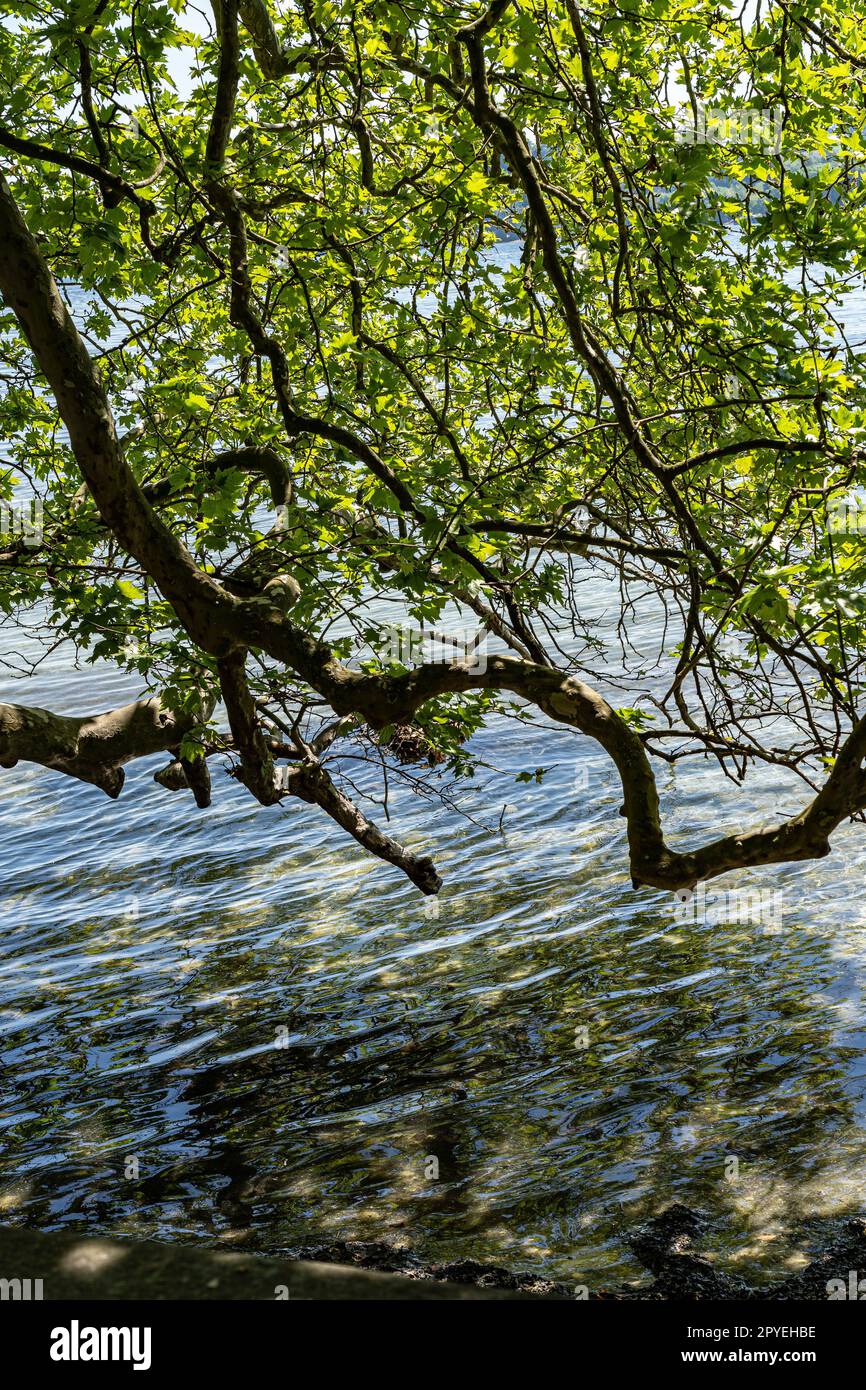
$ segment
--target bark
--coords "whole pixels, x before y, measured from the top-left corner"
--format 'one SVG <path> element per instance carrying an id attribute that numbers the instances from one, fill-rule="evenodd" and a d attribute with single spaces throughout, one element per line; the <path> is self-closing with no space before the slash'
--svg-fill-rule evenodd
<path id="1" fill-rule="evenodd" d="M 196 641 L 210 652 L 229 645 L 222 614 L 232 603 L 231 596 L 197 567 L 191 555 L 150 507 L 124 457 L 102 383 L 36 243 L 23 220 L 5 179 L 0 175 L 0 288 L 8 305 L 12 308 L 56 399 L 79 468 L 106 525 L 152 577 Z"/>
<path id="2" fill-rule="evenodd" d="M 245 652 L 236 652 L 218 662 L 221 689 L 227 712 L 235 749 L 240 757 L 240 766 L 236 775 L 262 805 L 276 804 L 280 799 L 280 792 L 276 784 L 276 771 L 267 740 L 262 731 L 254 700 L 247 683 L 245 673 Z"/>
<path id="3" fill-rule="evenodd" d="M 541 662 L 493 656 L 482 671 L 461 662 L 426 664 L 400 677 L 363 673 L 344 667 L 327 646 L 292 623 L 284 600 L 238 598 L 198 567 L 187 549 L 155 513 L 124 458 L 104 388 L 34 238 L 26 226 L 6 181 L 0 178 L 0 291 L 15 314 L 57 402 L 76 462 L 107 528 L 157 585 L 193 642 L 217 661 L 244 782 L 267 805 L 275 798 L 273 758 L 258 726 L 243 671 L 243 653 L 252 645 L 284 665 L 330 703 L 337 716 L 360 716 L 375 728 L 410 722 L 416 711 L 434 697 L 484 688 L 509 691 L 600 743 L 616 764 L 622 782 L 633 883 L 679 890 L 734 868 L 824 856 L 834 827 L 866 806 L 862 765 L 866 749 L 866 723 L 860 719 L 842 744 L 832 773 L 810 805 L 775 828 L 724 837 L 686 854 L 668 848 L 662 832 L 655 778 L 641 737 L 600 695 L 578 679 Z M 482 38 L 509 7 L 499 0 L 458 34 L 469 59 L 472 93 L 457 92 L 469 112 L 505 153 L 521 181 L 541 239 L 544 262 L 578 355 L 611 401 L 623 434 L 636 456 L 663 485 L 694 546 L 719 565 L 689 515 L 684 516 L 671 474 L 642 432 L 624 384 L 583 321 L 559 257 L 555 230 L 535 161 L 520 129 L 491 101 Z M 236 2 L 221 4 L 221 58 L 216 100 L 207 148 L 207 190 L 229 233 L 232 271 L 231 316 L 271 364 L 275 394 L 289 437 L 306 432 L 351 450 L 392 492 L 406 513 L 423 517 L 405 484 L 369 444 L 342 426 L 296 412 L 280 343 L 266 334 L 252 307 L 243 216 L 237 198 L 222 181 L 240 61 Z M 0 727 L 5 766 L 25 757 L 93 782 L 115 797 L 122 786 L 122 762 L 161 748 L 176 748 L 183 730 L 166 731 L 160 714 L 117 711 L 82 721 L 6 705 Z M 426 892 L 439 882 L 430 860 L 418 861 L 375 828 L 313 764 L 289 775 L 291 793 L 320 805 L 369 851 L 400 866 Z M 243 6 L 252 26 L 267 14 L 259 4 Z M 273 471 L 273 495 L 288 485 L 288 476 Z M 151 701 L 127 709 L 149 711 Z"/>
<path id="4" fill-rule="evenodd" d="M 119 796 L 124 782 L 123 764 L 137 758 L 175 747 L 196 722 L 193 717 L 179 717 L 166 710 L 156 698 L 140 701 L 100 714 L 76 718 L 56 714 L 44 709 L 0 703 L 0 766 L 11 769 L 20 761 L 34 762 L 97 786 L 113 799 Z"/>

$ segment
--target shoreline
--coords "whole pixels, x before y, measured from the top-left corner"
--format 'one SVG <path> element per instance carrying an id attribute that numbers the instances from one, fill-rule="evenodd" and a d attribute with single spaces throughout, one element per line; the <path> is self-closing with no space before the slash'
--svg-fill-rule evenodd
<path id="1" fill-rule="evenodd" d="M 628 1241 L 640 1261 L 655 1278 L 651 1285 L 590 1289 L 470 1260 L 425 1265 L 407 1249 L 378 1242 L 329 1242 L 302 1247 L 288 1255 L 276 1256 L 239 1252 L 212 1245 L 174 1244 L 63 1231 L 43 1232 L 24 1226 L 0 1226 L 0 1301 L 273 1301 L 390 1300 L 409 1301 L 517 1300 L 594 1301 L 827 1301 L 860 1298 L 860 1271 L 866 1272 L 866 1220 L 848 1219 L 838 1236 L 805 1267 L 773 1285 L 752 1286 L 739 1276 L 721 1269 L 700 1254 L 699 1245 L 710 1223 L 706 1215 L 676 1203 L 636 1229 Z"/>

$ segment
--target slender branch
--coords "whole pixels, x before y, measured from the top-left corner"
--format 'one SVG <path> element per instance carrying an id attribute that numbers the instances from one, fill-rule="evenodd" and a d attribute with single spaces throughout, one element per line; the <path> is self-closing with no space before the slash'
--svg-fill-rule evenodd
<path id="1" fill-rule="evenodd" d="M 338 789 L 322 765 L 314 760 L 308 760 L 288 772 L 288 789 L 290 794 L 318 805 L 324 810 L 368 852 L 402 870 L 423 893 L 431 895 L 438 893 L 442 881 L 430 857 L 416 855 L 382 831 L 364 815 L 358 807 Z"/>
<path id="2" fill-rule="evenodd" d="M 70 171 L 78 172 L 96 181 L 104 193 L 113 195 L 113 206 L 125 198 L 133 202 L 146 219 L 156 213 L 156 206 L 151 201 L 140 196 L 132 185 L 122 178 L 92 161 L 77 155 L 52 149 L 37 142 L 16 136 L 4 127 L 0 127 L 0 147 L 4 147 L 25 157 L 54 164 Z"/>

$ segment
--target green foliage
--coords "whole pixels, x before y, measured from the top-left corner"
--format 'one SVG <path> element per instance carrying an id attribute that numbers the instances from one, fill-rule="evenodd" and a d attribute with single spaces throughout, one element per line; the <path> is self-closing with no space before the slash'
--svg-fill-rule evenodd
<path id="1" fill-rule="evenodd" d="M 131 468 L 202 567 L 221 578 L 254 558 L 300 583 L 292 620 L 364 664 L 394 610 L 430 625 L 457 603 L 463 624 L 493 615 L 518 652 L 543 614 L 567 616 L 584 666 L 599 656 L 600 633 L 580 612 L 580 566 L 659 590 L 669 612 L 689 612 L 689 634 L 672 633 L 667 654 L 683 666 L 712 665 L 715 633 L 740 633 L 749 680 L 765 655 L 807 663 L 799 695 L 854 704 L 862 687 L 866 537 L 827 526 L 827 503 L 866 485 L 863 347 L 845 329 L 844 297 L 862 284 L 866 236 L 863 148 L 866 43 L 858 4 L 774 4 L 745 30 L 733 4 L 691 0 L 581 7 L 587 62 L 569 3 L 510 5 L 483 41 L 492 98 L 530 143 L 564 274 L 588 335 L 617 370 L 636 420 L 675 481 L 669 486 L 636 458 L 616 407 L 581 356 L 551 277 L 551 258 L 515 167 L 475 115 L 457 32 L 480 8 L 441 0 L 423 6 L 326 0 L 270 4 L 284 70 L 267 77 L 243 27 L 239 85 L 224 173 L 243 213 L 252 308 L 286 358 L 294 411 L 342 427 L 381 457 L 413 507 L 350 441 L 283 427 L 269 364 L 232 308 L 230 231 L 205 190 L 219 44 L 181 3 L 82 0 L 57 7 L 5 3 L 10 22 L 0 35 L 0 128 L 13 136 L 105 166 L 152 206 L 144 217 L 135 198 L 110 199 L 94 177 L 3 148 L 3 168 L 96 356 Z M 2 327 L 4 498 L 22 476 L 44 496 L 51 551 L 0 571 L 3 611 L 44 606 L 53 629 L 88 654 L 135 667 L 147 683 L 182 701 L 202 664 L 152 582 L 117 552 L 81 486 L 64 436 L 8 313 Z M 781 121 L 778 149 L 763 138 L 684 143 L 675 106 L 694 104 Z M 498 702 L 467 694 L 424 712 L 418 722 L 458 772 L 470 765 L 460 748 Z M 215 455 L 253 445 L 277 450 L 295 484 L 278 531 L 267 478 L 209 466 Z M 290 674 L 262 673 L 259 693 L 309 694 Z M 90 56 L 92 122 L 82 103 L 82 52 Z M 648 715 L 628 706 L 620 714 L 641 730 Z"/>

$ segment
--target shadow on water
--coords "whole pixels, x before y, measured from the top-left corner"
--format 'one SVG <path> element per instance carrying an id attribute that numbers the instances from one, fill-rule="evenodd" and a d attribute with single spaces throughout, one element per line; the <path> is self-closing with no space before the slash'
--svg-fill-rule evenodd
<path id="1" fill-rule="evenodd" d="M 645 1277 L 624 1242 L 630 1228 L 674 1199 L 715 1214 L 715 1255 L 754 1283 L 778 1277 L 839 1217 L 864 1211 L 866 1084 L 864 842 L 861 827 L 837 835 L 829 862 L 770 870 L 734 881 L 780 892 L 784 907 L 778 930 L 746 921 L 676 921 L 669 897 L 629 889 L 617 790 L 606 760 L 572 732 L 497 723 L 483 735 L 481 750 L 504 776 L 469 799 L 479 825 L 397 793 L 391 802 L 398 834 L 435 855 L 446 879 L 437 918 L 392 870 L 362 857 L 311 807 L 257 809 L 231 779 L 218 779 L 214 806 L 203 814 L 152 786 L 153 766 L 134 765 L 119 803 L 62 777 L 24 766 L 0 775 L 0 1069 L 0 1216 L 7 1221 L 181 1240 L 217 1239 L 269 1253 L 337 1236 L 352 1240 L 394 1238 L 430 1261 L 470 1257 L 598 1284 Z M 696 764 L 663 778 L 662 800 L 676 846 L 800 808 L 803 787 L 759 774 L 760 795 L 721 784 L 717 769 Z M 4 675 L 0 697 L 79 713 L 135 697 L 128 678 L 103 668 L 73 672 L 63 652 L 50 654 L 26 689 Z M 666 637 L 664 615 L 638 603 L 628 637 L 649 671 Z M 594 577 L 580 588 L 580 612 L 599 634 L 611 631 L 620 597 Z M 550 770 L 539 786 L 514 779 L 542 765 Z M 515 803 L 497 833 L 503 800 Z"/>
<path id="2" fill-rule="evenodd" d="M 675 1198 L 718 1216 L 716 1255 L 755 1282 L 795 1266 L 822 1223 L 862 1210 L 865 1039 L 859 998 L 865 963 L 860 906 L 850 887 L 860 869 L 855 831 L 838 863 L 781 869 L 770 880 L 785 902 L 781 923 L 679 921 L 664 895 L 632 893 L 625 879 L 619 800 L 603 766 L 589 757 L 589 794 L 573 796 L 574 746 L 544 784 L 521 794 L 505 835 L 406 803 L 399 820 L 418 841 L 435 833 L 447 883 L 437 918 L 391 871 L 364 860 L 304 808 L 261 813 L 228 783 L 205 818 L 148 787 L 148 770 L 135 772 L 128 794 L 134 818 L 113 828 L 87 788 L 62 788 L 40 773 L 4 793 L 2 824 L 7 847 L 0 954 L 0 1057 L 5 1085 L 0 1121 L 0 1198 L 7 1220 L 181 1239 L 215 1238 L 260 1251 L 286 1250 L 321 1239 L 397 1240 L 427 1260 L 471 1257 L 599 1284 L 643 1276 L 624 1242 L 631 1227 Z M 697 833 L 714 804 L 699 775 L 677 790 L 678 817 Z M 549 736 L 540 731 L 518 753 L 532 764 Z"/>

